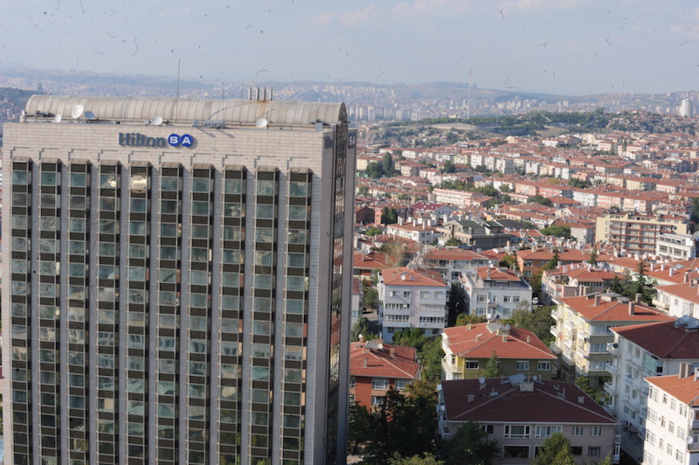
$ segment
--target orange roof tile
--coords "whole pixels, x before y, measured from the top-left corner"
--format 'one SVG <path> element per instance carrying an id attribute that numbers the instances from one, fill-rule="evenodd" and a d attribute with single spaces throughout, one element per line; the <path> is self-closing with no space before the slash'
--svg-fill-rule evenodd
<path id="1" fill-rule="evenodd" d="M 499 325 L 499 323 L 483 323 L 469 326 L 462 326 L 446 328 L 443 333 L 446 338 L 448 346 L 453 353 L 463 358 L 476 359 L 485 359 L 490 357 L 494 351 L 500 359 L 537 359 L 546 360 L 557 358 L 531 331 L 514 327 L 510 327 L 509 334 L 498 334 L 497 327 L 488 325 Z"/>
<path id="2" fill-rule="evenodd" d="M 383 281 L 385 285 L 397 286 L 415 286 L 438 287 L 446 287 L 443 277 L 439 272 L 433 270 L 423 269 L 414 269 L 407 267 L 401 267 L 399 268 L 387 269 L 382 271 Z"/>
<path id="3" fill-rule="evenodd" d="M 367 342 L 352 342 L 350 350 L 350 375 L 355 376 L 406 379 L 416 379 L 420 373 L 420 365 L 416 360 L 416 349 L 395 345 L 384 344 L 379 341 L 369 341 Z"/>
<path id="4" fill-rule="evenodd" d="M 651 322 L 668 321 L 673 320 L 673 318 L 645 304 L 631 301 L 625 298 L 619 299 L 615 297 L 600 296 L 597 294 L 592 295 L 575 297 L 561 298 L 561 302 L 580 314 L 584 318 L 589 321 L 632 322 L 642 323 L 643 322 Z M 598 302 L 596 304 L 596 297 L 600 297 Z M 633 313 L 631 313 L 630 307 L 633 307 Z"/>
<path id="5" fill-rule="evenodd" d="M 684 403 L 691 406 L 699 406 L 699 381 L 695 380 L 693 376 L 681 378 L 677 375 L 668 375 L 670 376 L 652 377 L 645 378 L 650 384 L 654 385 Z"/>

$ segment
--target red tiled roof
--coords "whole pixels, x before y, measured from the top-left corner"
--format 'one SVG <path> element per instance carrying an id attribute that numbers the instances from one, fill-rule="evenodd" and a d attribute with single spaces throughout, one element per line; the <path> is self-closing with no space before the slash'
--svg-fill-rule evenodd
<path id="1" fill-rule="evenodd" d="M 537 359 L 546 360 L 557 358 L 531 331 L 514 327 L 510 327 L 509 334 L 498 334 L 497 330 L 491 331 L 486 322 L 469 326 L 462 326 L 447 328 L 443 332 L 447 345 L 453 353 L 463 358 L 474 359 L 485 359 L 490 357 L 494 351 L 500 359 Z M 496 323 L 490 325 L 500 325 Z"/>
<path id="2" fill-rule="evenodd" d="M 355 376 L 406 379 L 416 379 L 420 373 L 420 365 L 416 360 L 416 352 L 414 348 L 385 344 L 374 341 L 351 343 L 350 356 L 350 375 Z"/>
<path id="3" fill-rule="evenodd" d="M 699 331 L 687 331 L 685 327 L 675 327 L 675 321 L 668 322 L 652 323 L 615 328 L 611 328 L 613 331 L 661 359 L 699 359 Z"/>
<path id="4" fill-rule="evenodd" d="M 699 381 L 696 381 L 693 376 L 681 378 L 677 375 L 668 375 L 670 376 L 652 377 L 645 378 L 650 384 L 654 385 L 684 403 L 691 406 L 699 406 Z"/>
<path id="5" fill-rule="evenodd" d="M 690 282 L 686 282 L 688 283 L 674 284 L 656 287 L 657 291 L 662 291 L 687 301 L 699 304 L 699 286 Z"/>
<path id="6" fill-rule="evenodd" d="M 502 269 L 494 267 L 493 269 L 488 266 L 477 267 L 477 273 L 480 279 L 485 280 L 497 281 L 501 281 L 520 282 L 521 278 L 515 274 L 505 269 L 504 272 Z M 490 277 L 487 276 L 490 274 Z"/>
<path id="7" fill-rule="evenodd" d="M 409 286 L 446 287 L 443 277 L 439 272 L 433 270 L 423 269 L 414 269 L 407 267 L 399 267 L 401 268 L 386 269 L 381 272 L 384 284 L 394 286 Z"/>
<path id="8" fill-rule="evenodd" d="M 469 250 L 457 248 L 456 248 L 433 249 L 424 254 L 424 258 L 428 260 L 488 260 L 487 256 Z"/>
<path id="9" fill-rule="evenodd" d="M 618 299 L 614 297 L 602 296 L 597 304 L 595 304 L 595 297 L 598 295 L 589 295 L 587 296 L 560 298 L 561 302 L 580 314 L 584 318 L 589 321 L 600 321 L 621 322 L 638 323 L 668 321 L 673 320 L 673 318 L 645 304 L 636 302 L 630 302 L 627 298 Z M 630 309 L 631 304 L 633 304 L 633 314 L 631 314 Z"/>
<path id="10" fill-rule="evenodd" d="M 522 392 L 519 385 L 502 384 L 501 378 L 488 378 L 485 383 L 485 389 L 481 387 L 478 379 L 442 381 L 442 389 L 444 397 L 447 417 L 449 421 L 507 422 L 552 423 L 616 424 L 617 420 L 573 383 L 546 380 L 535 382 L 532 392 Z M 473 395 L 473 400 L 469 403 L 469 395 Z M 579 398 L 583 398 L 583 403 L 579 403 Z"/>

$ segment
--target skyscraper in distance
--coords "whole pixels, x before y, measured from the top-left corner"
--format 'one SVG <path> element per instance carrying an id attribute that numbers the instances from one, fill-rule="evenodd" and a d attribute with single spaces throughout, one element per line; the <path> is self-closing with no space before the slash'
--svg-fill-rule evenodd
<path id="1" fill-rule="evenodd" d="M 356 135 L 349 129 L 344 104 L 294 103 L 265 100 L 211 100 L 32 96 L 19 122 L 4 125 L 3 170 L 3 335 L 5 464 L 317 464 L 345 462 L 352 215 Z"/>

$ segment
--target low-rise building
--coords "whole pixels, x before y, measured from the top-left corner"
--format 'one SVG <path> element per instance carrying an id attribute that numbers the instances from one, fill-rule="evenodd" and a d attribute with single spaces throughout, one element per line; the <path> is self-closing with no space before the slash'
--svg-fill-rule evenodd
<path id="1" fill-rule="evenodd" d="M 442 334 L 442 348 L 445 354 L 442 362 L 443 380 L 478 378 L 485 375 L 488 362 L 494 354 L 498 359 L 500 374 L 507 376 L 521 373 L 541 379 L 550 379 L 556 372 L 557 357 L 531 331 L 494 322 L 446 328 Z"/>
<path id="2" fill-rule="evenodd" d="M 699 283 L 697 279 L 693 279 L 682 283 L 658 286 L 656 287 L 657 293 L 654 299 L 654 304 L 671 316 L 678 318 L 684 315 L 688 315 L 694 317 L 699 317 Z"/>
<path id="3" fill-rule="evenodd" d="M 439 272 L 420 268 L 402 267 L 383 270 L 379 275 L 378 291 L 379 307 L 379 323 L 382 328 L 382 336 L 385 341 L 391 342 L 395 331 L 410 328 L 419 328 L 426 336 L 439 335 L 446 325 L 447 317 L 447 284 Z"/>
<path id="4" fill-rule="evenodd" d="M 662 312 L 639 301 L 630 299 L 611 292 L 603 294 L 593 294 L 585 296 L 562 298 L 558 307 L 551 313 L 556 322 L 550 330 L 555 338 L 551 345 L 553 352 L 561 354 L 562 366 L 561 376 L 568 380 L 572 380 L 579 376 L 588 376 L 592 385 L 599 385 L 601 379 L 610 375 L 606 368 L 613 359 L 612 355 L 607 349 L 607 344 L 615 342 L 611 328 L 655 322 L 669 321 L 674 320 Z"/>
<path id="5" fill-rule="evenodd" d="M 602 293 L 610 286 L 615 276 L 623 280 L 623 275 L 610 271 L 599 269 L 583 263 L 583 264 L 564 265 L 555 269 L 549 270 L 545 270 L 542 275 L 541 283 L 542 289 L 542 303 L 545 305 L 557 305 L 561 298 L 585 295 L 592 293 Z"/>
<path id="6" fill-rule="evenodd" d="M 689 234 L 662 234 L 657 238 L 656 247 L 656 255 L 660 258 L 675 260 L 685 260 L 697 258 L 698 244 L 697 236 Z"/>
<path id="7" fill-rule="evenodd" d="M 350 350 L 350 385 L 349 390 L 350 402 L 356 402 L 368 408 L 378 406 L 389 389 L 402 390 L 409 384 L 421 377 L 421 367 L 417 360 L 415 348 L 384 344 L 381 340 L 352 342 Z"/>
<path id="8" fill-rule="evenodd" d="M 469 314 L 483 316 L 489 315 L 493 318 L 501 318 L 506 319 L 511 317 L 514 310 L 519 309 L 531 311 L 532 289 L 528 282 L 521 276 L 505 268 L 499 268 L 489 265 L 476 268 L 476 274 L 462 274 L 461 282 L 466 292 L 469 305 Z"/>
<path id="9" fill-rule="evenodd" d="M 494 378 L 443 381 L 439 388 L 438 431 L 441 437 L 448 438 L 466 422 L 473 421 L 480 423 L 491 439 L 497 440 L 502 448 L 498 464 L 529 464 L 538 449 L 553 433 L 560 432 L 570 440 L 572 453 L 579 465 L 602 460 L 610 454 L 614 463 L 618 463 L 620 446 L 616 436 L 616 419 L 573 383 L 547 380 L 527 381 L 524 375 L 516 375 L 508 379 Z"/>

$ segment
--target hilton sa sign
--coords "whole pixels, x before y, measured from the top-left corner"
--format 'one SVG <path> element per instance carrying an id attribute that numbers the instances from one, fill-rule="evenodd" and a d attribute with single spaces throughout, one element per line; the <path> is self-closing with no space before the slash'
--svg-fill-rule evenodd
<path id="1" fill-rule="evenodd" d="M 119 133 L 118 143 L 122 146 L 147 147 L 166 147 L 168 144 L 173 147 L 183 146 L 184 147 L 191 147 L 194 143 L 194 139 L 191 135 L 187 134 L 180 135 L 176 134 L 170 134 L 167 138 L 161 137 L 151 137 L 138 133 Z"/>

